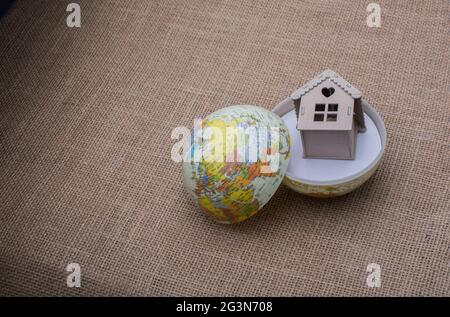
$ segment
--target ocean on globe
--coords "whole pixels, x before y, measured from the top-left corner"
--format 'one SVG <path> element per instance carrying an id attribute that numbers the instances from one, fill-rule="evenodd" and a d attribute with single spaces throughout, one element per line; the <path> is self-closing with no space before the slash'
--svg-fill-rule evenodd
<path id="1" fill-rule="evenodd" d="M 218 222 L 229 224 L 240 222 L 252 216 L 266 204 L 278 188 L 286 172 L 290 154 L 290 140 L 289 131 L 279 116 L 263 108 L 249 105 L 224 107 L 206 117 L 192 134 L 192 145 L 183 162 L 183 176 L 188 191 L 201 210 Z"/>

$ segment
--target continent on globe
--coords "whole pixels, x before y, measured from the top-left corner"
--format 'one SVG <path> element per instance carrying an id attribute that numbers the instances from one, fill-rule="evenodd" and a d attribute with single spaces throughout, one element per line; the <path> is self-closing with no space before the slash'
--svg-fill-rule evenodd
<path id="1" fill-rule="evenodd" d="M 217 221 L 223 223 L 237 223 L 249 218 L 264 206 L 275 192 L 282 180 L 287 168 L 290 152 L 290 139 L 288 130 L 281 119 L 273 113 L 263 108 L 252 106 L 231 106 L 213 113 L 203 120 L 202 129 L 209 128 L 218 128 L 223 131 L 218 136 L 205 138 L 201 135 L 201 142 L 195 142 L 183 164 L 183 171 L 186 187 L 202 211 Z M 276 138 L 266 137 L 252 137 L 248 131 L 272 131 L 277 131 Z M 229 146 L 230 142 L 229 134 L 225 132 L 231 128 L 235 130 L 237 139 L 243 138 L 248 142 L 231 142 L 232 146 Z M 202 155 L 196 160 L 195 150 L 211 154 L 216 159 L 211 159 L 206 155 Z M 267 157 L 276 159 L 276 168 L 268 168 L 272 162 L 266 161 Z M 210 151 L 215 148 L 221 149 L 219 158 Z M 245 160 L 237 159 L 240 153 L 246 153 Z M 247 153 L 258 153 L 256 157 L 250 157 Z"/>

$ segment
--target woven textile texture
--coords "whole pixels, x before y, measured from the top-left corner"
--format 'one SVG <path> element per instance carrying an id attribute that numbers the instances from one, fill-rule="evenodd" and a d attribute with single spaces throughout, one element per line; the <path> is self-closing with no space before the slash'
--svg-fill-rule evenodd
<path id="1" fill-rule="evenodd" d="M 247 1 L 189 0 L 77 1 L 81 8 L 81 28 L 68 28 L 66 22 L 68 1 L 16 1 L 0 22 L 0 295 L 287 295 L 450 296 L 450 134 L 449 1 L 381 1 L 381 28 L 369 28 L 366 24 L 368 1 L 313 0 Z M 270 109 L 304 83 L 326 68 L 331 68 L 355 85 L 384 118 L 388 133 L 388 143 L 380 170 L 364 185 L 353 193 L 336 199 L 322 200 L 304 197 L 282 186 L 258 215 L 236 226 L 214 224 L 197 209 L 183 187 L 180 164 L 171 161 L 171 130 L 178 126 L 192 127 L 194 118 L 200 118 L 228 104 L 252 104 Z M 81 288 L 66 287 L 66 265 L 73 262 L 81 264 Z M 368 263 L 381 265 L 381 288 L 369 288 L 366 284 Z"/>

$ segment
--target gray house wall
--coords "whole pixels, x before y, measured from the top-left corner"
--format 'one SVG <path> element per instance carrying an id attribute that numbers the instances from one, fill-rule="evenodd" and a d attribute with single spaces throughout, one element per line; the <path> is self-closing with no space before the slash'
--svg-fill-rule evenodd
<path id="1" fill-rule="evenodd" d="M 301 132 L 301 137 L 303 148 L 303 157 L 305 158 L 310 157 L 326 159 L 354 159 L 356 139 L 357 134 L 356 130 L 342 131 L 326 131 L 309 130 Z"/>

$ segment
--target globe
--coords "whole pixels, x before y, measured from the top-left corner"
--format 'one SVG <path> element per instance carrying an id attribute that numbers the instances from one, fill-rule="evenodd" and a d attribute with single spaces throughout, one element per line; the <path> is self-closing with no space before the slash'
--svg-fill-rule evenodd
<path id="1" fill-rule="evenodd" d="M 266 204 L 276 191 L 284 177 L 288 164 L 290 153 L 290 140 L 289 131 L 279 116 L 263 108 L 249 105 L 224 107 L 206 117 L 192 134 L 192 144 L 183 162 L 183 174 L 186 187 L 195 202 L 203 212 L 218 222 L 228 224 L 238 223 L 254 215 Z"/>

